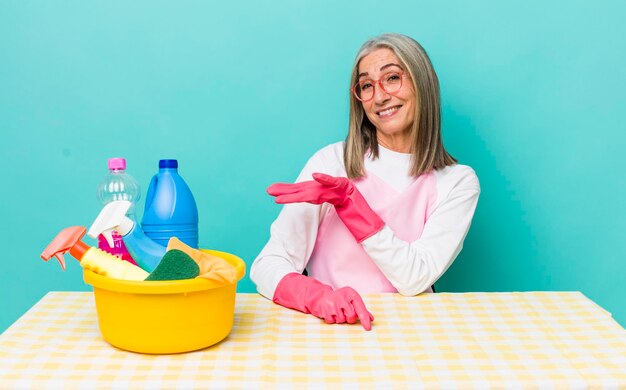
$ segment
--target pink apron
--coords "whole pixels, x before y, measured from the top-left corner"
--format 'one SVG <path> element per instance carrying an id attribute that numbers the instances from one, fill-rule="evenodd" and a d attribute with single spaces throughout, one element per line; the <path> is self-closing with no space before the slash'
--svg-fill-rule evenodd
<path id="1" fill-rule="evenodd" d="M 333 206 L 319 227 L 315 246 L 307 266 L 308 275 L 335 288 L 350 286 L 360 293 L 398 292 L 351 234 L 339 218 Z M 398 238 L 407 242 L 415 241 L 421 236 L 425 222 L 430 216 L 437 196 L 435 175 L 432 171 L 418 177 L 403 192 L 399 193 L 381 179 L 371 173 L 353 182 L 372 208 L 385 222 Z"/>

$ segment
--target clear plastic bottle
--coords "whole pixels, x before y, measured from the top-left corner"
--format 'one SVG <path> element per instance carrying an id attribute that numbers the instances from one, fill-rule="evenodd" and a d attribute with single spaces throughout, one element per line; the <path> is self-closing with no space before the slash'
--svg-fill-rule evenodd
<path id="1" fill-rule="evenodd" d="M 123 158 L 112 158 L 108 160 L 109 172 L 100 183 L 97 190 L 97 197 L 103 205 L 116 200 L 126 200 L 132 203 L 127 215 L 130 219 L 135 220 L 135 205 L 141 196 L 140 187 L 137 181 L 130 175 L 126 171 L 126 160 Z M 114 246 L 112 248 L 102 234 L 98 236 L 98 248 L 103 250 L 131 263 L 137 265 L 128 251 L 120 235 L 116 232 L 112 234 Z"/>

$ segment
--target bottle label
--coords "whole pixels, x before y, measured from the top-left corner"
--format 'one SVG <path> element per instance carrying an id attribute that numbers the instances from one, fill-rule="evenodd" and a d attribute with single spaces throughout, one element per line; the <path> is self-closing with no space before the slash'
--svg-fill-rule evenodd
<path id="1" fill-rule="evenodd" d="M 128 251 L 124 243 L 121 235 L 115 231 L 112 233 L 113 243 L 113 247 L 110 247 L 109 244 L 103 235 L 98 235 L 98 248 L 106 252 L 116 256 L 121 259 L 129 262 L 134 265 L 137 265 Z"/>

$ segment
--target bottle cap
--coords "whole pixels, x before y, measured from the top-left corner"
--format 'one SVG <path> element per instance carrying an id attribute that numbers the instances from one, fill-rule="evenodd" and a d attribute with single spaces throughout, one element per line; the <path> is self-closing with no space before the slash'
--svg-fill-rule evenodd
<path id="1" fill-rule="evenodd" d="M 176 159 L 163 159 L 159 160 L 159 168 L 178 168 L 178 163 Z"/>
<path id="2" fill-rule="evenodd" d="M 126 168 L 126 162 L 125 158 L 110 158 L 108 161 L 108 166 L 109 170 L 125 170 Z"/>

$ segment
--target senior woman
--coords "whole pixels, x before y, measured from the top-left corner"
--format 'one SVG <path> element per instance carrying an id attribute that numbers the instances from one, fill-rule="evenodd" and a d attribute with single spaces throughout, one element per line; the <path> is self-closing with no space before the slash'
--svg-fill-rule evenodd
<path id="1" fill-rule="evenodd" d="M 369 40 L 361 47 L 355 59 L 351 80 L 349 131 L 345 141 L 326 146 L 311 157 L 294 184 L 274 184 L 267 189 L 277 203 L 286 204 L 271 227 L 271 238 L 252 265 L 250 275 L 260 294 L 283 306 L 322 318 L 328 323 L 360 323 L 369 331 L 373 318 L 359 294 L 388 292 L 411 296 L 430 291 L 433 284 L 448 268 L 459 253 L 471 223 L 480 192 L 479 180 L 470 166 L 460 165 L 444 148 L 440 129 L 441 117 L 438 79 L 424 49 L 412 38 L 398 34 L 385 34 Z"/>

